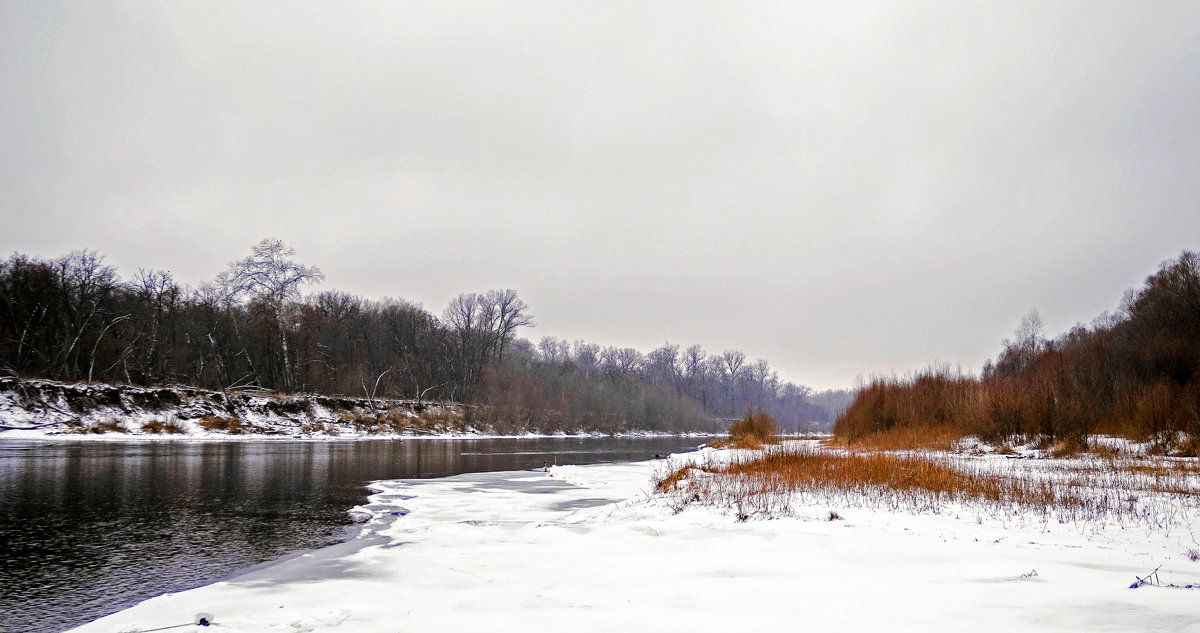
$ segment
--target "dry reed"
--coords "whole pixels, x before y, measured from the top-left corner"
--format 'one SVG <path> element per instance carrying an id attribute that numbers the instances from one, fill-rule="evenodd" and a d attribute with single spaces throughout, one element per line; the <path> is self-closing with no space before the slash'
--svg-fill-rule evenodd
<path id="1" fill-rule="evenodd" d="M 1091 457 L 1080 460 L 1019 460 L 968 457 L 924 452 L 888 453 L 832 450 L 812 441 L 765 450 L 758 455 L 721 461 L 711 455 L 706 462 L 671 469 L 657 477 L 657 489 L 676 512 L 695 502 L 729 511 L 738 518 L 787 516 L 803 505 L 833 503 L 894 511 L 937 513 L 951 509 L 1001 517 L 1020 516 L 1093 526 L 1136 524 L 1167 531 L 1200 510 L 1200 473 L 1195 465 L 1179 465 L 1179 460 L 1134 460 L 1128 457 L 1115 465 L 1109 460 Z"/>
<path id="2" fill-rule="evenodd" d="M 765 444 L 777 444 L 779 440 L 779 428 L 777 422 L 769 415 L 763 411 L 753 412 L 748 411 L 741 419 L 735 422 L 729 427 L 728 438 L 710 441 L 708 445 L 717 448 L 731 448 L 756 449 L 761 447 Z"/>

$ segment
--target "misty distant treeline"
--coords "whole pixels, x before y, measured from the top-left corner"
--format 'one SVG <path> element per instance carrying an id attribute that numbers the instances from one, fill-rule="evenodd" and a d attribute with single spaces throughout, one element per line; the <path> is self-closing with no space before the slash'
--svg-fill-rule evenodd
<path id="1" fill-rule="evenodd" d="M 994 362 L 988 361 L 979 378 L 936 369 L 905 379 L 879 378 L 861 390 L 857 399 L 836 424 L 835 434 L 850 441 L 882 434 L 942 429 L 956 435 L 975 435 L 994 440 L 1038 437 L 1085 447 L 1088 435 L 1099 432 L 1152 441 L 1162 450 L 1195 456 L 1200 449 L 1200 255 L 1186 250 L 1176 259 L 1165 262 L 1138 290 L 1128 290 L 1117 312 L 1101 315 L 1088 326 L 1079 324 L 1053 340 L 1044 337 L 1042 323 L 1035 310 L 1026 316 Z"/>
<path id="2" fill-rule="evenodd" d="M 535 323 L 529 307 L 512 289 L 460 294 L 437 316 L 416 303 L 397 298 L 367 299 L 336 290 L 304 291 L 324 279 L 320 269 L 295 262 L 292 250 L 278 240 L 265 239 L 211 280 L 193 288 L 181 284 L 165 271 L 142 269 L 126 280 L 96 252 L 85 250 L 46 260 L 16 253 L 0 264 L 0 370 L 15 376 L 146 385 L 179 383 L 217 390 L 303 392 L 457 401 L 481 404 L 496 428 L 543 430 L 589 429 L 712 430 L 751 407 L 764 408 L 790 428 L 829 427 L 834 413 L 851 399 L 848 392 L 813 393 L 808 387 L 782 382 L 764 359 L 750 361 L 737 349 L 712 354 L 695 345 L 683 349 L 671 343 L 649 352 L 544 337 L 535 345 L 517 334 Z"/>

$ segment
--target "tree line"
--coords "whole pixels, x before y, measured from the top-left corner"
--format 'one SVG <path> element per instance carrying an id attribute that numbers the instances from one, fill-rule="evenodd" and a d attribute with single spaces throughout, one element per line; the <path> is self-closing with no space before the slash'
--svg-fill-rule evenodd
<path id="1" fill-rule="evenodd" d="M 95 251 L 83 250 L 48 260 L 15 254 L 0 263 L 0 370 L 15 376 L 142 385 L 185 384 L 215 390 L 301 392 L 440 400 L 485 404 L 496 422 L 541 430 L 598 429 L 710 430 L 750 408 L 766 409 L 792 429 L 831 423 L 829 411 L 811 402 L 812 389 L 781 381 L 765 360 L 749 361 L 739 349 L 710 354 L 700 347 L 668 344 L 649 352 L 544 337 L 535 345 L 517 334 L 535 323 L 528 305 L 511 289 L 460 294 L 438 315 L 401 298 L 367 299 L 336 290 L 304 291 L 324 279 L 319 268 L 296 262 L 293 249 L 270 237 L 253 246 L 248 257 L 230 263 L 213 279 L 193 287 L 182 284 L 167 271 L 140 269 L 126 280 Z"/>
<path id="2" fill-rule="evenodd" d="M 957 435 L 975 435 L 996 440 L 1036 437 L 1086 448 L 1089 434 L 1104 433 L 1151 441 L 1160 450 L 1192 455 L 1200 451 L 1200 255 L 1186 250 L 1177 258 L 1164 262 L 1139 290 L 1129 289 L 1115 312 L 1100 315 L 1088 327 L 1080 323 L 1052 340 L 1044 336 L 1042 321 L 1035 310 L 1023 318 L 1012 339 L 1006 339 L 996 360 L 987 362 L 978 377 L 936 368 L 905 379 L 878 378 L 864 387 L 851 407 L 836 423 L 835 434 L 851 442 L 870 436 L 917 429 L 942 429 Z"/>
<path id="3" fill-rule="evenodd" d="M 486 398 L 513 398 L 514 389 L 492 388 L 492 383 L 502 384 L 515 378 L 537 381 L 534 392 L 552 400 L 557 399 L 572 403 L 572 394 L 588 402 L 591 409 L 626 410 L 648 399 L 639 417 L 651 428 L 665 428 L 662 421 L 672 417 L 654 409 L 677 401 L 697 415 L 729 422 L 751 409 L 769 412 L 789 430 L 805 431 L 827 429 L 832 422 L 831 412 L 811 401 L 814 394 L 811 388 L 782 380 L 766 359 L 748 360 L 744 352 L 733 348 L 712 354 L 698 344 L 683 347 L 669 342 L 647 353 L 628 347 L 605 347 L 579 340 L 571 342 L 553 337 L 542 337 L 536 345 L 523 341 L 511 361 L 485 377 L 482 396 Z"/>

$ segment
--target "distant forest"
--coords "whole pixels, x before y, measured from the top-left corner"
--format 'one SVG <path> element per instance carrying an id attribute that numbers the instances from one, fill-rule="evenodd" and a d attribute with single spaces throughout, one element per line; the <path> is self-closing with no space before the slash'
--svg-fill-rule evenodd
<path id="1" fill-rule="evenodd" d="M 1150 441 L 1159 451 L 1194 456 L 1200 453 L 1200 255 L 1186 250 L 1177 258 L 1166 262 L 1137 290 L 1129 289 L 1116 312 L 1100 315 L 1088 326 L 1079 324 L 1053 339 L 1045 338 L 1041 319 L 1034 310 L 1024 318 L 995 361 L 989 361 L 978 378 L 936 368 L 905 378 L 879 378 L 864 387 L 849 410 L 836 423 L 835 434 L 847 442 L 878 441 L 881 436 L 918 438 L 976 436 L 995 441 L 1036 438 L 1070 449 L 1086 448 L 1090 434 L 1103 433 Z"/>
<path id="2" fill-rule="evenodd" d="M 452 401 L 485 405 L 481 414 L 497 429 L 549 431 L 583 429 L 613 432 L 630 429 L 673 431 L 724 429 L 724 422 L 752 408 L 767 411 L 789 429 L 826 429 L 854 397 L 849 391 L 813 392 L 810 388 L 781 380 L 765 359 L 750 360 L 738 349 L 709 353 L 697 344 L 685 348 L 669 343 L 649 352 L 543 337 L 535 344 L 517 334 L 535 323 L 529 307 L 512 289 L 460 294 L 438 316 L 403 298 L 369 299 L 334 290 L 301 292 L 324 279 L 320 269 L 294 261 L 294 251 L 277 239 L 265 239 L 211 280 L 194 287 L 179 284 L 169 272 L 140 269 L 127 281 L 95 251 L 84 250 L 47 260 L 16 254 L 0 263 L 0 370 L 17 377 L 143 385 L 186 384 L 215 390 L 301 392 Z"/>

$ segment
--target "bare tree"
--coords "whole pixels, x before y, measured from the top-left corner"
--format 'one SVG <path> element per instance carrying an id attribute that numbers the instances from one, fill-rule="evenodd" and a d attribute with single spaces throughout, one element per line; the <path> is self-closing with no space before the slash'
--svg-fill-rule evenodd
<path id="1" fill-rule="evenodd" d="M 567 342 L 552 336 L 545 336 L 539 341 L 538 346 L 542 361 L 554 365 L 559 365 L 567 362 L 570 358 L 570 346 Z"/>
<path id="2" fill-rule="evenodd" d="M 1028 352 L 1036 352 L 1043 344 L 1044 323 L 1040 315 L 1036 309 L 1031 309 L 1022 319 L 1014 333 L 1016 337 L 1016 342 L 1020 347 Z"/>
<path id="3" fill-rule="evenodd" d="M 161 379 L 165 373 L 163 348 L 165 338 L 167 347 L 173 343 L 173 331 L 176 320 L 175 315 L 178 311 L 183 297 L 182 290 L 168 271 L 139 269 L 128 287 L 146 311 L 141 334 L 145 340 L 140 363 L 144 380 L 151 382 Z"/>
<path id="4" fill-rule="evenodd" d="M 325 277 L 318 267 L 299 264 L 291 259 L 295 251 L 276 238 L 265 238 L 252 247 L 251 255 L 243 259 L 230 263 L 227 269 L 218 276 L 217 284 L 224 287 L 234 299 L 249 296 L 254 301 L 259 301 L 273 312 L 280 337 L 283 383 L 290 390 L 294 383 L 288 344 L 285 310 L 289 303 L 299 298 L 301 285 L 322 281 Z"/>
<path id="5" fill-rule="evenodd" d="M 696 399 L 698 388 L 703 410 L 707 410 L 707 386 L 705 379 L 708 355 L 699 344 L 693 344 L 685 350 L 682 360 L 682 370 L 686 381 L 688 395 Z"/>
<path id="6" fill-rule="evenodd" d="M 754 396 L 755 406 L 761 408 L 764 404 L 764 399 L 767 395 L 767 389 L 772 373 L 770 369 L 768 360 L 759 358 L 752 364 L 748 366 L 747 373 L 755 391 Z"/>
<path id="7" fill-rule="evenodd" d="M 599 366 L 600 358 L 600 349 L 597 344 L 589 343 L 582 340 L 576 340 L 573 345 L 573 363 L 583 372 L 585 381 L 591 378 L 592 373 L 596 371 Z"/>
<path id="8" fill-rule="evenodd" d="M 454 298 L 444 311 L 444 320 L 454 331 L 457 343 L 456 358 L 464 393 L 471 391 L 478 382 L 484 366 L 489 362 L 501 363 L 505 349 L 511 342 L 518 327 L 534 327 L 533 317 L 528 312 L 528 307 L 512 289 L 492 290 L 485 293 L 463 293 Z"/>
<path id="9" fill-rule="evenodd" d="M 679 345 L 667 342 L 662 346 L 650 352 L 647 358 L 647 377 L 653 385 L 657 385 L 669 382 L 679 390 L 680 384 Z"/>
<path id="10" fill-rule="evenodd" d="M 496 348 L 496 362 L 502 362 L 506 345 L 512 340 L 515 330 L 520 327 L 534 327 L 535 323 L 526 303 L 518 297 L 516 291 L 509 289 L 502 290 L 490 290 L 484 295 L 484 299 L 494 312 L 494 336 Z"/>
<path id="11" fill-rule="evenodd" d="M 642 354 L 634 348 L 617 348 L 612 346 L 603 348 L 600 358 L 600 363 L 603 370 L 612 380 L 620 376 L 634 376 L 643 364 L 644 358 Z"/>
<path id="12" fill-rule="evenodd" d="M 443 321 L 452 329 L 454 345 L 454 365 L 457 369 L 459 387 L 465 392 L 477 380 L 482 367 L 483 331 L 480 301 L 475 293 L 463 293 L 453 298 L 443 312 Z"/>
<path id="13" fill-rule="evenodd" d="M 1043 322 L 1036 309 L 1033 309 L 1022 318 L 1020 323 L 1014 332 L 1015 340 L 1004 339 L 1002 343 L 1003 348 L 994 366 L 984 368 L 985 374 L 995 374 L 1000 376 L 1009 377 L 1022 373 L 1032 364 L 1034 360 L 1047 344 L 1042 335 L 1043 329 Z"/>
<path id="14" fill-rule="evenodd" d="M 103 263 L 104 257 L 91 250 L 79 250 L 51 262 L 59 279 L 59 287 L 67 325 L 66 335 L 59 353 L 59 376 L 76 379 L 80 374 L 79 362 L 85 334 L 97 327 L 103 328 L 98 337 L 103 337 L 111 323 L 105 325 L 105 307 L 118 282 L 115 268 Z"/>
<path id="15" fill-rule="evenodd" d="M 734 349 L 728 349 L 723 351 L 718 361 L 727 382 L 730 403 L 729 412 L 732 415 L 737 413 L 734 409 L 734 399 L 736 388 L 736 383 L 738 379 L 742 374 L 742 370 L 746 359 L 745 353 L 740 350 Z"/>

